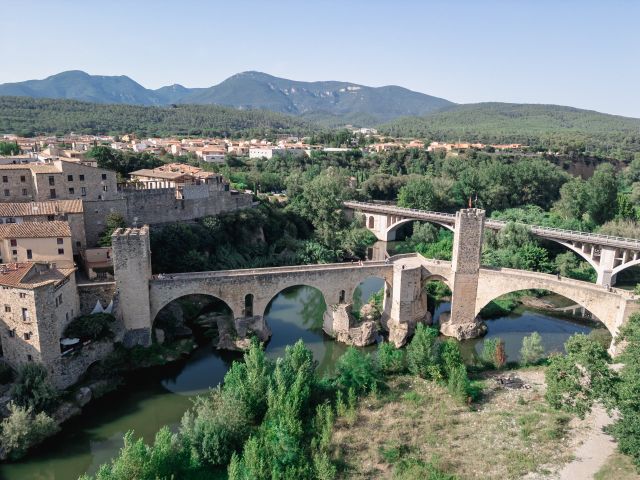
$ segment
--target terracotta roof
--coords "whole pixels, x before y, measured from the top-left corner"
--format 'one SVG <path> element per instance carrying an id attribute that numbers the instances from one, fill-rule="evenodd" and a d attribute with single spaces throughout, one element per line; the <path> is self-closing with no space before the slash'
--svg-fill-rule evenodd
<path id="1" fill-rule="evenodd" d="M 146 169 L 135 171 L 130 173 L 131 177 L 140 176 L 153 178 L 176 179 L 182 177 L 187 174 L 176 172 L 171 172 L 154 170 Z"/>
<path id="2" fill-rule="evenodd" d="M 0 238 L 40 238 L 63 237 L 71 237 L 71 232 L 68 222 L 58 221 L 51 221 L 49 222 L 30 222 L 0 225 Z"/>
<path id="3" fill-rule="evenodd" d="M 0 264 L 0 285 L 29 289 L 48 284 L 52 282 L 58 283 L 65 279 L 76 270 L 74 267 L 64 268 L 57 267 L 53 264 L 26 262 L 24 263 Z"/>
<path id="4" fill-rule="evenodd" d="M 15 217 L 41 215 L 49 215 L 65 213 L 83 213 L 83 204 L 81 200 L 76 199 L 74 200 L 65 200 L 38 202 L 10 203 L 0 203 L 0 217 Z"/>

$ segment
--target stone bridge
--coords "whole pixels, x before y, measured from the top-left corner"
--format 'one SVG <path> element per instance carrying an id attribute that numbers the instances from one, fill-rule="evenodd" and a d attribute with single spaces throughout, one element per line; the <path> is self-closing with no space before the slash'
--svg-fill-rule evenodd
<path id="1" fill-rule="evenodd" d="M 574 252 L 588 262 L 597 273 L 597 284 L 611 286 L 615 284 L 617 274 L 624 269 L 640 264 L 640 240 L 620 237 L 531 225 L 526 225 L 532 234 L 539 238 L 555 242 Z M 367 228 L 373 232 L 379 240 L 386 241 L 395 240 L 397 231 L 400 226 L 415 221 L 424 221 L 436 224 L 453 231 L 455 227 L 456 215 L 452 214 L 404 208 L 388 205 L 350 201 L 343 204 L 348 211 L 355 211 L 364 215 Z M 492 230 L 500 230 L 506 226 L 508 222 L 493 220 L 485 220 L 485 227 Z"/>
<path id="2" fill-rule="evenodd" d="M 424 285 L 433 279 L 445 282 L 452 291 L 451 316 L 440 323 L 442 334 L 464 339 L 481 335 L 485 328 L 478 312 L 489 302 L 504 294 L 520 290 L 539 289 L 551 291 L 566 297 L 585 308 L 606 325 L 614 337 L 627 318 L 640 307 L 632 293 L 594 284 L 551 275 L 518 270 L 485 268 L 480 266 L 485 220 L 483 210 L 468 209 L 457 212 L 453 226 L 454 238 L 452 261 L 429 260 L 418 254 L 399 255 L 377 262 L 330 264 L 157 275 L 152 275 L 148 226 L 137 229 L 118 229 L 112 236 L 114 267 L 121 315 L 129 334 L 129 343 L 149 344 L 154 320 L 161 309 L 171 302 L 187 295 L 208 295 L 224 301 L 232 312 L 238 334 L 245 335 L 247 322 L 264 322 L 264 314 L 271 300 L 286 288 L 301 285 L 313 286 L 321 292 L 327 305 L 324 330 L 337 336 L 358 327 L 353 319 L 335 321 L 336 315 L 351 303 L 355 289 L 367 278 L 378 277 L 385 281 L 382 324 L 389 332 L 390 340 L 399 346 L 405 343 L 418 322 L 430 322 Z"/>

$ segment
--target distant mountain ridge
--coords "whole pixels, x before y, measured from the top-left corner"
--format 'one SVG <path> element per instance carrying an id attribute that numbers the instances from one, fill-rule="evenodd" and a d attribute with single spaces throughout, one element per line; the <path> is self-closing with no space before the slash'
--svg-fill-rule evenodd
<path id="1" fill-rule="evenodd" d="M 98 76 L 79 71 L 67 71 L 39 80 L 0 84 L 0 96 L 24 96 L 36 98 L 69 99 L 98 103 L 158 106 L 174 104 L 219 105 L 242 109 L 264 109 L 286 114 L 336 117 L 349 116 L 356 118 L 368 118 L 376 122 L 385 122 L 404 116 L 421 116 L 455 104 L 447 100 L 395 86 L 371 87 L 347 82 L 329 81 L 307 82 L 289 80 L 254 71 L 245 72 L 234 75 L 217 85 L 207 88 L 188 88 L 178 84 L 162 87 L 156 90 L 148 89 L 126 76 Z"/>

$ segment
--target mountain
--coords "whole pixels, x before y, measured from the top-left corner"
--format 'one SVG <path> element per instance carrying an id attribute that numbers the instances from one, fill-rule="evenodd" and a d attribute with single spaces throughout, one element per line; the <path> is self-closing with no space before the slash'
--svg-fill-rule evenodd
<path id="1" fill-rule="evenodd" d="M 25 96 L 39 98 L 48 98 L 71 99 L 99 103 L 133 104 L 142 105 L 155 105 L 162 104 L 158 96 L 152 91 L 145 88 L 127 76 L 102 76 L 90 75 L 81 71 L 67 71 L 46 78 L 42 80 L 30 80 L 25 82 L 0 84 L 0 95 L 9 96 Z"/>
<path id="2" fill-rule="evenodd" d="M 156 90 L 147 89 L 126 76 L 95 76 L 79 71 L 68 71 L 40 80 L 0 84 L 0 96 L 24 96 L 40 98 L 70 99 L 100 103 L 143 105 L 196 104 L 216 104 L 245 110 L 260 109 L 295 115 L 306 115 L 330 123 L 347 123 L 341 117 L 355 120 L 357 124 L 364 120 L 369 124 L 387 121 L 403 116 L 422 115 L 454 104 L 447 100 L 416 92 L 397 86 L 371 87 L 338 81 L 303 82 L 284 79 L 258 72 L 246 72 L 234 75 L 217 85 L 207 88 L 188 88 L 177 84 L 160 88 Z"/>
<path id="3" fill-rule="evenodd" d="M 380 122 L 403 116 L 416 115 L 423 115 L 454 104 L 447 100 L 416 92 L 397 86 L 371 87 L 346 82 L 330 81 L 307 82 L 295 81 L 276 77 L 259 72 L 250 71 L 234 75 L 217 85 L 201 91 L 192 93 L 182 98 L 181 103 L 208 104 L 218 104 L 244 109 L 264 109 L 296 115 L 308 114 L 319 112 L 328 115 L 346 115 L 361 114 L 368 115 Z"/>
<path id="4" fill-rule="evenodd" d="M 486 143 L 519 143 L 559 151 L 589 151 L 608 156 L 613 155 L 623 159 L 633 158 L 633 154 L 640 151 L 640 119 L 606 114 L 594 111 L 556 105 L 499 103 L 493 102 L 451 106 L 425 116 L 399 118 L 380 126 L 379 130 L 385 134 L 403 137 L 416 137 L 444 141 L 476 141 Z"/>

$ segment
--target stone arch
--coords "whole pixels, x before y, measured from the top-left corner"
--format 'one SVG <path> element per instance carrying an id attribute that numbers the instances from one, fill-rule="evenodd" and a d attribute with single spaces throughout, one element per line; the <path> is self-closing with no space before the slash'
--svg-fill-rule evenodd
<path id="1" fill-rule="evenodd" d="M 439 274 L 435 274 L 429 273 L 422 281 L 423 288 L 427 283 L 434 281 L 439 281 L 443 283 L 451 290 L 453 290 L 451 281 L 447 278 L 446 277 Z"/>
<path id="2" fill-rule="evenodd" d="M 597 319 L 604 324 L 611 334 L 615 336 L 618 325 L 622 319 L 625 307 L 622 300 L 617 295 L 591 283 L 563 278 L 559 279 L 553 275 L 506 269 L 498 269 L 494 270 L 482 269 L 478 285 L 478 291 L 475 306 L 475 315 L 479 315 L 480 311 L 491 301 L 503 295 L 523 290 L 540 289 L 552 292 L 569 299 L 589 311 Z"/>
<path id="3" fill-rule="evenodd" d="M 233 318 L 238 318 L 242 316 L 242 309 L 237 306 L 232 302 L 220 295 L 210 292 L 205 291 L 198 289 L 191 291 L 180 291 L 175 294 L 162 299 L 157 305 L 152 304 L 153 307 L 150 313 L 150 328 L 152 328 L 160 311 L 166 307 L 171 303 L 184 297 L 195 295 L 208 297 L 222 302 L 231 311 Z"/>
<path id="4" fill-rule="evenodd" d="M 395 233 L 399 227 L 405 224 L 412 222 L 424 222 L 433 224 L 437 226 L 443 227 L 451 231 L 454 231 L 454 226 L 444 223 L 413 218 L 405 218 L 393 224 L 386 228 L 385 233 L 386 238 L 395 238 Z"/>
<path id="5" fill-rule="evenodd" d="M 383 282 L 384 295 L 383 293 L 383 315 L 389 314 L 391 306 L 392 287 L 388 280 L 384 276 L 373 274 L 371 274 L 359 280 L 350 290 L 351 296 L 344 301 L 354 302 L 354 297 L 359 287 L 366 281 L 370 279 L 377 279 Z M 364 299 L 363 302 L 364 305 Z"/>
<path id="6" fill-rule="evenodd" d="M 275 298 L 282 293 L 287 290 L 291 289 L 295 287 L 307 287 L 312 288 L 320 293 L 323 302 L 327 305 L 327 299 L 325 293 L 320 286 L 316 285 L 312 282 L 291 282 L 293 283 L 278 286 L 275 292 L 276 293 L 272 293 L 265 297 L 266 300 L 263 307 L 261 307 L 263 317 L 265 316 L 269 307 Z M 253 313 L 257 313 L 257 311 Z"/>

